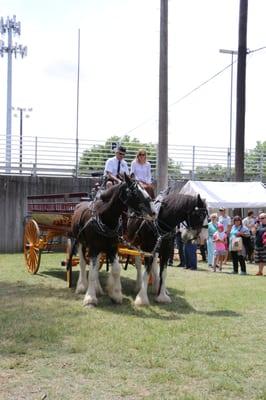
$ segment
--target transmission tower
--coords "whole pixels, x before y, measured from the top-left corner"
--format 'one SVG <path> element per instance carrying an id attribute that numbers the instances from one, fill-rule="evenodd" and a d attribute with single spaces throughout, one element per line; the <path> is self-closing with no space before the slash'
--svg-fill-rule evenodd
<path id="1" fill-rule="evenodd" d="M 6 172 L 9 173 L 11 172 L 11 143 L 12 127 L 11 123 L 12 119 L 12 56 L 14 53 L 15 59 L 19 54 L 23 59 L 27 52 L 27 47 L 20 45 L 16 43 L 14 45 L 12 44 L 13 34 L 20 36 L 21 30 L 21 23 L 16 21 L 16 17 L 14 14 L 13 18 L 7 17 L 5 21 L 2 16 L 0 19 L 0 31 L 1 35 L 7 34 L 7 46 L 3 40 L 0 40 L 0 54 L 3 58 L 5 52 L 8 58 L 7 69 L 7 101 L 6 124 Z"/>

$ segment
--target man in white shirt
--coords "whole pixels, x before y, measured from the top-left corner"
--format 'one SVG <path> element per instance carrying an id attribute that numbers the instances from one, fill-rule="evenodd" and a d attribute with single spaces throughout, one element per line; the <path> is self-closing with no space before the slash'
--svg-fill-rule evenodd
<path id="1" fill-rule="evenodd" d="M 243 219 L 242 224 L 247 227 L 251 233 L 254 233 L 254 231 L 256 220 L 254 216 L 254 212 L 251 210 L 249 210 L 247 214 L 247 217 Z"/>
<path id="2" fill-rule="evenodd" d="M 119 178 L 119 174 L 123 174 L 124 173 L 129 174 L 129 171 L 127 163 L 124 159 L 126 152 L 126 148 L 122 146 L 118 146 L 115 151 L 115 156 L 108 159 L 105 164 L 104 175 L 106 176 L 116 183 L 120 183 L 121 181 Z"/>
<path id="3" fill-rule="evenodd" d="M 230 217 L 226 215 L 225 208 L 220 206 L 219 211 L 220 214 L 217 222 L 222 224 L 224 228 L 224 232 L 229 233 L 231 228 L 231 219 Z"/>

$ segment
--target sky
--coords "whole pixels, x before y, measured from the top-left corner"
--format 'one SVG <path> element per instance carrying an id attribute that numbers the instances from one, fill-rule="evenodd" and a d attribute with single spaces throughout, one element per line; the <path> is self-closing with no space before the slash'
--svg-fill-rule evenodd
<path id="1" fill-rule="evenodd" d="M 14 15 L 21 24 L 21 35 L 12 41 L 28 47 L 28 55 L 24 58 L 13 58 L 13 78 L 12 103 L 14 107 L 33 108 L 29 118 L 24 119 L 23 134 L 29 136 L 68 138 L 76 139 L 77 112 L 78 29 L 80 33 L 79 125 L 78 132 L 79 138 L 90 140 L 105 140 L 113 135 L 122 136 L 127 134 L 144 142 L 158 143 L 159 73 L 159 40 L 160 0 L 1 0 L 1 16 L 5 19 Z M 239 0 L 169 0 L 168 19 L 168 62 L 169 68 L 168 85 L 169 117 L 168 140 L 170 145 L 187 145 L 228 147 L 230 140 L 230 67 L 213 79 L 212 77 L 231 63 L 231 55 L 219 53 L 219 49 L 237 50 L 238 44 Z M 245 148 L 254 148 L 257 141 L 265 141 L 266 123 L 266 48 L 247 55 L 246 90 L 246 123 Z M 266 47 L 266 0 L 249 0 L 247 46 L 251 51 Z M 6 125 L 6 99 L 7 55 L 0 59 L 0 77 L 1 81 L 0 102 L 0 135 L 5 135 Z M 236 76 L 237 66 L 235 62 L 233 69 L 234 76 L 233 93 L 233 117 L 232 144 L 234 148 L 235 140 Z M 11 122 L 13 135 L 19 135 L 19 119 L 14 117 Z M 1 37 L 7 43 L 7 34 Z"/>

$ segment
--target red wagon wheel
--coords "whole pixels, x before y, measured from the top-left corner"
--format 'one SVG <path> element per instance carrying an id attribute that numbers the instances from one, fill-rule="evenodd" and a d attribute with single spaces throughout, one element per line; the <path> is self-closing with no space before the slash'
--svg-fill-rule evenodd
<path id="1" fill-rule="evenodd" d="M 24 233 L 24 253 L 27 269 L 30 273 L 35 274 L 38 272 L 39 267 L 41 258 L 40 237 L 40 231 L 38 225 L 35 220 L 32 219 L 26 222 Z"/>

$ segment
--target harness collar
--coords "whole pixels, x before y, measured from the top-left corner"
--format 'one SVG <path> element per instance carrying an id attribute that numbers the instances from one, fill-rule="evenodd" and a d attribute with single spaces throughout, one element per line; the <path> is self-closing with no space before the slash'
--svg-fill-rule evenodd
<path id="1" fill-rule="evenodd" d="M 90 221 L 91 222 L 96 226 L 97 230 L 97 232 L 106 237 L 111 238 L 118 236 L 121 225 L 121 222 L 119 217 L 118 223 L 114 229 L 112 229 L 102 222 L 98 214 L 97 216 L 97 214 L 91 218 Z"/>

